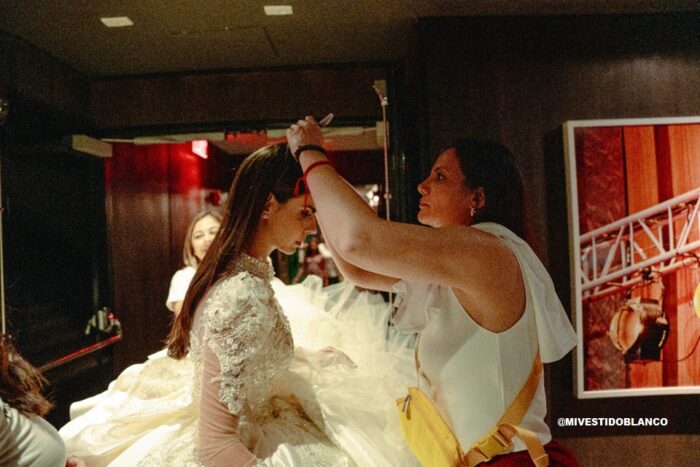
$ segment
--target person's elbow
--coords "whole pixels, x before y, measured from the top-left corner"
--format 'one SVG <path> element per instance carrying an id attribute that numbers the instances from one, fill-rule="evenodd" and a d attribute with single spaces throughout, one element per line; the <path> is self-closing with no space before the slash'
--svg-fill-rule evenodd
<path id="1" fill-rule="evenodd" d="M 370 244 L 371 239 L 368 232 L 364 229 L 359 229 L 348 229 L 338 243 L 337 248 L 338 254 L 347 261 L 354 264 L 367 250 Z"/>

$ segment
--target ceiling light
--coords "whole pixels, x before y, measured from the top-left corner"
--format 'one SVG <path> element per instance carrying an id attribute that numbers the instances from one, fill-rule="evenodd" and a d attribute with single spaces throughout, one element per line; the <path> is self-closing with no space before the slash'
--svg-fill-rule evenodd
<path id="1" fill-rule="evenodd" d="M 106 26 L 111 28 L 118 27 L 132 26 L 134 24 L 131 19 L 125 16 L 120 16 L 118 17 L 104 17 L 100 18 L 101 22 Z"/>
<path id="2" fill-rule="evenodd" d="M 265 5 L 264 8 L 265 14 L 269 16 L 276 16 L 291 15 L 293 14 L 293 10 L 291 5 Z"/>

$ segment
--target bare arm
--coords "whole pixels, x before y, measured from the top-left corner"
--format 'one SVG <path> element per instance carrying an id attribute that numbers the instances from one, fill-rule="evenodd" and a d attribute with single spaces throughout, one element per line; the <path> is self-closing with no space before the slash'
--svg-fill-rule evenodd
<path id="1" fill-rule="evenodd" d="M 330 252 L 337 267 L 342 275 L 355 284 L 366 289 L 386 291 L 390 292 L 393 290 L 393 286 L 399 279 L 390 277 L 371 272 L 360 268 L 346 261 L 335 249 L 331 243 L 327 241 L 326 245 Z"/>
<path id="2" fill-rule="evenodd" d="M 301 264 L 299 264 L 298 272 L 292 280 L 291 283 L 294 284 L 298 284 L 301 279 L 304 273 L 304 267 L 303 263 Z"/>
<path id="3" fill-rule="evenodd" d="M 436 228 L 386 221 L 378 218 L 354 190 L 329 165 L 322 165 L 314 168 L 307 176 L 307 182 L 316 204 L 318 218 L 327 237 L 341 258 L 355 267 L 387 277 L 393 277 L 449 286 L 461 291 L 460 302 L 468 309 L 488 313 L 486 327 L 497 329 L 503 327 L 502 322 L 514 322 L 512 318 L 521 313 L 524 298 L 522 281 L 516 258 L 508 247 L 497 238 L 480 230 L 464 226 Z M 292 152 L 302 144 L 319 144 L 323 141 L 320 129 L 310 117 L 288 130 L 288 138 Z M 312 163 L 326 159 L 322 152 L 304 151 L 299 159 L 305 171 Z"/>

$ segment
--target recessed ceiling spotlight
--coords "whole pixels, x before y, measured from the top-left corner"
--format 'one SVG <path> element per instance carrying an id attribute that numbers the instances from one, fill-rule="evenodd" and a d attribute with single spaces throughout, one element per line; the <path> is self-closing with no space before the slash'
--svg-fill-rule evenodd
<path id="1" fill-rule="evenodd" d="M 125 16 L 120 16 L 118 17 L 104 17 L 100 18 L 101 22 L 106 26 L 111 28 L 118 27 L 132 26 L 134 24 L 131 19 Z"/>
<path id="2" fill-rule="evenodd" d="M 265 14 L 269 16 L 274 16 L 293 15 L 293 9 L 291 5 L 265 5 L 264 8 Z"/>

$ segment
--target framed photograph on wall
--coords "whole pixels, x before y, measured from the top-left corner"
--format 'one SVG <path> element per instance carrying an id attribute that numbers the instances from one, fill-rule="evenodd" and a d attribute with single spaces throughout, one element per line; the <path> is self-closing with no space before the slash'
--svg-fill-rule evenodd
<path id="1" fill-rule="evenodd" d="M 700 393 L 700 116 L 668 118 L 568 121 L 563 126 L 567 173 L 572 297 L 578 341 L 575 357 L 575 385 L 577 398 L 589 398 Z"/>

